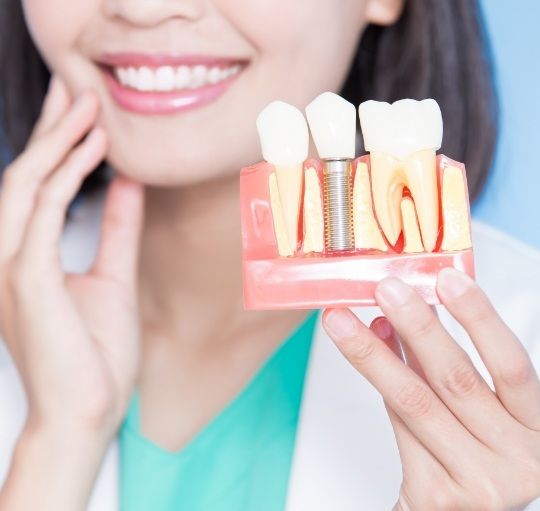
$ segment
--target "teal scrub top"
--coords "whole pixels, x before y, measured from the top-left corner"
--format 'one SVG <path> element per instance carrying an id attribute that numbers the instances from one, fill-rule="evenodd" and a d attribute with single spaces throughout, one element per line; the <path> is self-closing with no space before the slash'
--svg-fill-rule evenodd
<path id="1" fill-rule="evenodd" d="M 187 444 L 177 452 L 165 450 L 144 437 L 140 430 L 138 394 L 134 394 L 125 420 L 120 431 L 120 493 L 121 511 L 281 511 L 285 507 L 289 477 L 306 369 L 318 312 L 314 310 L 274 352 L 238 395 Z"/>

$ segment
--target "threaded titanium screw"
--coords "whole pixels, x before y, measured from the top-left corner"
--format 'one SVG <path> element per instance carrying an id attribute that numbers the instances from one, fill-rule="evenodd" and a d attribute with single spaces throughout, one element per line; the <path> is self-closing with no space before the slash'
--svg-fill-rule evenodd
<path id="1" fill-rule="evenodd" d="M 329 251 L 345 251 L 354 249 L 353 208 L 352 159 L 334 159 L 324 160 L 323 175 L 324 230 L 325 234 L 325 248 Z"/>

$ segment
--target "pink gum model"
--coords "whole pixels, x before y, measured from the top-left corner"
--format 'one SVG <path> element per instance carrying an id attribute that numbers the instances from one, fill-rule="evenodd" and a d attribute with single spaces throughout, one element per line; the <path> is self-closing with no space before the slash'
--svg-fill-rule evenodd
<path id="1" fill-rule="evenodd" d="M 242 169 L 240 179 L 244 305 L 246 309 L 309 309 L 333 306 L 376 306 L 374 292 L 377 284 L 386 277 L 397 277 L 410 285 L 430 304 L 440 303 L 435 288 L 438 271 L 446 267 L 454 267 L 474 278 L 474 260 L 472 248 L 460 251 L 440 252 L 442 234 L 441 185 L 444 168 L 451 165 L 460 168 L 465 178 L 464 165 L 439 154 L 436 159 L 439 182 L 439 232 L 437 245 L 433 253 L 400 253 L 403 242 L 402 238 L 386 253 L 374 250 L 366 251 L 357 250 L 345 253 L 305 253 L 298 249 L 292 257 L 283 257 L 278 254 L 269 194 L 268 180 L 274 166 L 264 161 Z M 315 159 L 304 162 L 304 169 L 315 167 L 320 175 L 321 163 Z M 369 155 L 355 159 L 353 167 L 355 171 L 357 162 L 362 161 L 369 165 Z M 302 218 L 300 218 L 298 232 L 302 233 Z"/>

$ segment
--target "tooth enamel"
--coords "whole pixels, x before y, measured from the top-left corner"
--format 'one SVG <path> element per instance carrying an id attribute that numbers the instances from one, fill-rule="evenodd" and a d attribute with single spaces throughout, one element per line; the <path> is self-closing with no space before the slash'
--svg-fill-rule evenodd
<path id="1" fill-rule="evenodd" d="M 412 153 L 427 149 L 438 150 L 441 146 L 443 129 L 441 111 L 436 101 L 432 99 L 427 99 L 420 101 L 409 99 L 402 99 L 391 104 L 372 100 L 361 103 L 359 107 L 359 114 L 365 149 L 369 152 L 379 152 L 392 155 L 398 159 L 403 159 Z"/>
<path id="2" fill-rule="evenodd" d="M 353 194 L 354 234 L 355 248 L 360 249 L 375 249 L 387 252 L 388 248 L 382 236 L 374 216 L 371 195 L 371 189 L 369 175 L 367 165 L 360 161 L 357 165 L 355 174 Z"/>
<path id="3" fill-rule="evenodd" d="M 434 249 L 438 233 L 438 207 L 437 176 L 435 154 L 440 147 L 442 138 L 442 120 L 440 110 L 436 102 L 431 99 L 420 101 L 405 99 L 396 102 L 391 105 L 383 102 L 369 101 L 362 103 L 359 107 L 359 114 L 366 150 L 371 151 L 371 173 L 375 211 L 380 225 L 389 242 L 394 246 L 402 229 L 401 210 L 400 206 L 403 188 L 408 187 L 414 200 L 424 247 L 429 253 Z"/>
<path id="4" fill-rule="evenodd" d="M 124 68 L 117 68 L 116 70 L 115 68 L 115 73 L 116 77 L 120 83 L 124 86 L 128 84 L 128 71 Z"/>
<path id="5" fill-rule="evenodd" d="M 155 86 L 158 91 L 170 91 L 174 89 L 175 85 L 175 72 L 173 68 L 169 66 L 164 66 L 158 68 L 155 74 Z"/>
<path id="6" fill-rule="evenodd" d="M 306 114 L 313 139 L 321 159 L 340 158 L 346 158 L 353 159 L 355 155 L 356 113 L 356 107 L 338 95 L 330 92 L 325 92 L 312 101 L 306 108 Z"/>
<path id="7" fill-rule="evenodd" d="M 127 78 L 127 84 L 129 87 L 136 88 L 138 81 L 138 73 L 137 69 L 133 67 L 129 67 L 128 69 Z"/>
<path id="8" fill-rule="evenodd" d="M 261 111 L 256 122 L 264 159 L 274 165 L 276 174 L 280 200 L 290 248 L 295 252 L 298 242 L 298 227 L 303 171 L 303 161 L 307 158 L 309 141 L 308 128 L 303 114 L 295 107 L 281 101 L 274 101 Z"/>
<path id="9" fill-rule="evenodd" d="M 189 67 L 185 66 L 181 66 L 177 68 L 175 75 L 175 85 L 177 89 L 182 89 L 187 87 L 191 81 L 191 71 Z"/>
<path id="10" fill-rule="evenodd" d="M 304 178 L 305 182 L 303 214 L 304 214 L 304 234 L 303 249 L 304 253 L 317 252 L 322 252 L 324 248 L 324 225 L 322 199 L 321 188 L 318 175 L 315 168 L 311 167 L 306 170 Z"/>
<path id="11" fill-rule="evenodd" d="M 198 65 L 193 68 L 192 72 L 191 81 L 189 85 L 190 88 L 196 88 L 201 86 L 205 84 L 206 82 L 207 71 L 205 66 Z"/>
<path id="12" fill-rule="evenodd" d="M 441 250 L 448 251 L 464 250 L 472 246 L 468 205 L 465 183 L 462 171 L 458 167 L 450 166 L 444 169 L 443 174 L 442 191 L 443 237 Z"/>
<path id="13" fill-rule="evenodd" d="M 414 202 L 410 197 L 404 197 L 401 202 L 401 210 L 403 221 L 404 242 L 405 241 L 403 252 L 406 253 L 420 253 L 424 251 L 424 248 L 421 239 L 420 231 L 418 225 Z"/>
<path id="14" fill-rule="evenodd" d="M 123 85 L 141 91 L 168 91 L 202 87 L 208 84 L 215 84 L 237 73 L 241 70 L 241 65 L 236 65 L 222 69 L 217 66 L 209 68 L 203 65 L 198 65 L 193 67 L 183 66 L 174 67 L 170 66 L 161 66 L 154 69 L 144 66 L 139 68 L 131 67 L 124 68 L 118 67 L 113 69 L 114 74 L 118 82 Z"/>
<path id="15" fill-rule="evenodd" d="M 208 73 L 208 77 L 207 78 L 209 83 L 214 84 L 219 82 L 220 80 L 220 69 L 217 67 L 212 67 Z"/>
<path id="16" fill-rule="evenodd" d="M 269 177 L 270 202 L 272 213 L 273 223 L 276 240 L 279 255 L 285 257 L 293 255 L 293 252 L 290 247 L 287 235 L 287 230 L 285 226 L 284 216 L 279 195 L 277 180 L 275 172 L 272 172 Z"/>
<path id="17" fill-rule="evenodd" d="M 137 88 L 142 91 L 149 91 L 154 90 L 155 86 L 155 76 L 154 72 L 150 69 L 146 67 L 141 67 L 138 71 L 137 84 Z"/>

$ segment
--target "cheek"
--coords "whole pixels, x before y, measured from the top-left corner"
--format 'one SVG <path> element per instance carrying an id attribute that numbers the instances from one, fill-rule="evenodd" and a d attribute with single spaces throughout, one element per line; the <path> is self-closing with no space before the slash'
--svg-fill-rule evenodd
<path id="1" fill-rule="evenodd" d="M 27 24 L 34 42 L 49 68 L 57 72 L 68 82 L 74 81 L 69 77 L 74 73 L 70 70 L 73 65 L 71 61 L 77 56 L 76 45 L 86 26 L 97 8 L 99 0 L 35 0 L 23 0 L 22 3 Z"/>
<path id="2" fill-rule="evenodd" d="M 273 0 L 217 0 L 222 13 L 230 22 L 253 46 L 258 56 L 258 83 L 262 88 L 271 89 L 274 95 L 271 99 L 283 98 L 296 101 L 298 106 L 305 106 L 312 98 L 310 94 L 317 94 L 325 90 L 338 91 L 344 80 L 356 48 L 359 37 L 365 26 L 365 0 L 318 0 L 314 9 L 313 0 Z"/>

